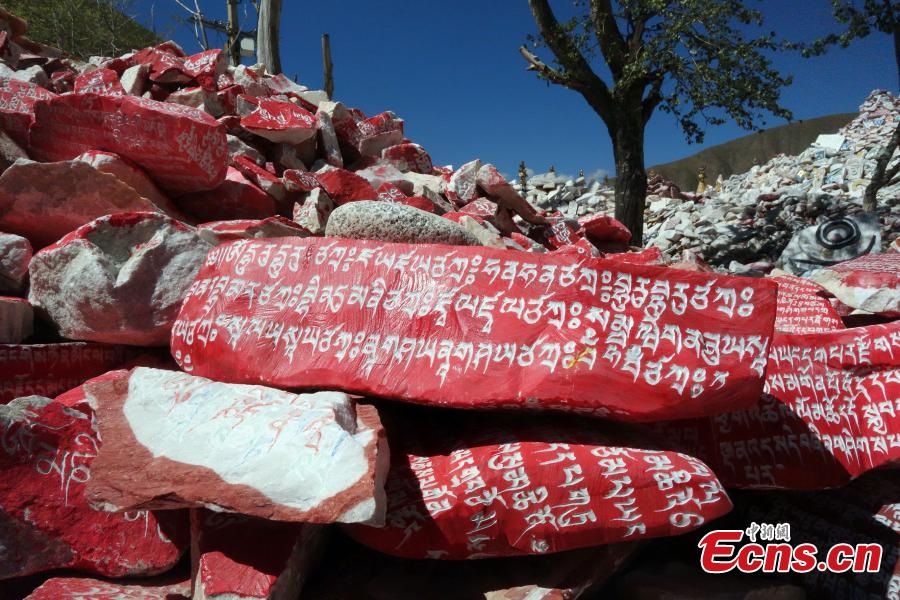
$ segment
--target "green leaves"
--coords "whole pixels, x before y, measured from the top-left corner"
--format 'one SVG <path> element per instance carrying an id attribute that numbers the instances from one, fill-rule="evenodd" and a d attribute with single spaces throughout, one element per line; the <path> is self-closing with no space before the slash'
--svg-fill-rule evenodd
<path id="1" fill-rule="evenodd" d="M 774 33 L 751 33 L 763 24 L 763 15 L 740 0 L 574 0 L 580 14 L 564 24 L 557 23 L 547 0 L 529 0 L 539 31 L 538 46 L 549 48 L 554 55 L 553 72 L 563 75 L 562 80 L 543 74 L 546 79 L 581 92 L 613 132 L 621 115 L 643 114 L 642 128 L 657 107 L 678 120 L 688 141 L 698 142 L 703 140 L 703 126 L 721 124 L 728 116 L 744 129 L 754 129 L 767 112 L 790 120 L 791 113 L 779 104 L 781 89 L 792 81 L 772 67 L 771 54 L 787 48 L 789 44 L 778 40 Z M 606 67 L 610 75 L 604 79 L 597 75 L 597 66 Z M 594 93 L 598 81 L 605 94 Z"/>
<path id="2" fill-rule="evenodd" d="M 36 41 L 60 48 L 76 56 L 86 58 L 92 55 L 117 56 L 130 50 L 156 44 L 160 41 L 155 35 L 121 12 L 131 3 L 126 0 L 4 0 L 3 4 L 6 9 L 29 22 L 28 36 Z"/>

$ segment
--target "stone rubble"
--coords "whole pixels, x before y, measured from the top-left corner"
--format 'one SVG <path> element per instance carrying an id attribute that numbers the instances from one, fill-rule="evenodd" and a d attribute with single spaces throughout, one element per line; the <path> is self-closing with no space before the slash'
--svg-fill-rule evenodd
<path id="1" fill-rule="evenodd" d="M 443 167 L 406 135 L 404 120 L 389 110 L 371 116 L 256 65 L 231 67 L 221 49 L 189 55 L 173 42 L 83 62 L 27 39 L 27 24 L 0 8 L 0 588 L 37 599 L 427 598 L 560 600 L 582 597 L 690 597 L 697 589 L 794 598 L 839 588 L 865 597 L 895 597 L 900 589 L 896 484 L 890 469 L 900 465 L 900 295 L 900 186 L 883 189 L 875 213 L 862 213 L 860 200 L 876 154 L 900 119 L 900 99 L 882 90 L 870 94 L 855 121 L 794 157 L 779 156 L 695 194 L 655 176 L 649 181 L 644 241 L 613 218 L 614 193 L 607 183 L 543 172 L 512 183 L 485 160 Z M 720 580 L 696 570 L 699 538 L 717 528 L 750 532 L 758 520 L 795 526 L 793 542 L 874 541 L 886 549 L 881 572 L 767 579 L 741 573 Z"/>

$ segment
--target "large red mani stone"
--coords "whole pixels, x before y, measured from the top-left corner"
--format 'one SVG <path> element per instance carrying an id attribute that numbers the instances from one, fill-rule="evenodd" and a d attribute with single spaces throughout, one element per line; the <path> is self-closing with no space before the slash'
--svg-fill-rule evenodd
<path id="1" fill-rule="evenodd" d="M 612 424 L 597 424 L 588 429 L 569 419 L 544 418 L 539 425 L 531 417 L 428 413 L 408 407 L 404 412 L 388 413 L 384 416 L 393 462 L 386 485 L 388 508 L 385 527 L 351 526 L 347 529 L 356 540 L 385 553 L 410 558 L 463 559 L 553 553 L 571 549 L 685 533 L 730 511 L 731 503 L 711 469 L 693 457 L 646 446 Z"/>
<path id="2" fill-rule="evenodd" d="M 895 405 L 900 396 L 900 321 L 889 324 L 807 334 L 776 333 L 768 361 L 765 391 L 754 408 L 715 416 L 707 419 L 676 421 L 654 425 L 655 429 L 681 448 L 707 462 L 727 487 L 765 489 L 822 489 L 839 486 L 875 468 L 900 463 L 900 412 Z"/>
<path id="3" fill-rule="evenodd" d="M 29 395 L 0 407 L 0 436 L 4 441 L 0 451 L 0 580 L 57 568 L 73 568 L 105 576 L 150 575 L 164 572 L 176 564 L 187 544 L 187 513 L 176 511 L 162 514 L 143 511 L 112 515 L 96 511 L 87 506 L 84 495 L 85 484 L 90 481 L 100 442 L 88 415 L 47 398 Z"/>
<path id="4" fill-rule="evenodd" d="M 470 408 L 516 407 L 576 411 L 615 419 L 640 421 L 708 415 L 752 406 L 761 391 L 775 309 L 774 282 L 559 255 L 529 255 L 485 248 L 395 244 L 341 239 L 306 238 L 271 241 L 237 241 L 212 249 L 187 296 L 172 333 L 172 354 L 185 371 L 222 381 L 263 383 L 281 387 L 337 389 L 416 402 Z"/>
<path id="5" fill-rule="evenodd" d="M 195 108 L 130 96 L 104 96 L 93 94 L 74 94 L 37 102 L 34 107 L 35 117 L 30 132 L 30 150 L 33 156 L 45 161 L 72 159 L 88 150 L 105 150 L 113 152 L 139 165 L 159 184 L 172 193 L 185 193 L 216 188 L 225 178 L 227 166 L 227 143 L 225 128 L 208 114 Z"/>

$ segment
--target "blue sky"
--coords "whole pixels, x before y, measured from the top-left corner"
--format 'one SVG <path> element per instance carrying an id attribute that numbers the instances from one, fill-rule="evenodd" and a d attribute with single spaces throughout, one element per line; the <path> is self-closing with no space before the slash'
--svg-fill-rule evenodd
<path id="1" fill-rule="evenodd" d="M 514 174 L 521 159 L 540 172 L 553 163 L 558 172 L 613 170 L 612 150 L 604 125 L 575 91 L 548 85 L 526 70 L 517 49 L 535 29 L 526 0 L 326 0 L 322 1 L 284 0 L 282 23 L 282 62 L 285 73 L 311 88 L 322 87 L 321 34 L 326 31 L 331 37 L 336 99 L 372 114 L 391 109 L 405 120 L 407 136 L 426 147 L 436 164 L 460 164 L 476 157 L 495 164 L 507 175 Z M 775 62 L 781 72 L 794 75 L 794 84 L 783 91 L 783 103 L 799 119 L 856 110 L 868 91 L 880 87 L 896 91 L 897 79 L 891 39 L 880 32 L 845 49 L 836 48 L 823 57 L 803 59 L 795 55 L 778 55 Z M 775 30 L 785 38 L 810 40 L 834 27 L 828 0 L 765 0 L 756 4 L 767 16 L 766 30 Z M 730 124 L 708 129 L 704 145 L 687 145 L 673 118 L 658 111 L 647 126 L 645 157 L 648 165 L 673 160 L 747 133 Z M 135 0 L 129 13 L 147 26 L 152 23 L 160 34 L 170 34 L 189 51 L 199 50 L 191 28 L 176 21 L 185 12 L 172 0 Z M 224 18 L 226 0 L 199 0 L 208 17 Z M 243 0 L 246 29 L 254 28 L 255 13 L 247 0 Z M 555 0 L 560 13 L 572 2 Z M 770 116 L 768 127 L 784 123 Z"/>

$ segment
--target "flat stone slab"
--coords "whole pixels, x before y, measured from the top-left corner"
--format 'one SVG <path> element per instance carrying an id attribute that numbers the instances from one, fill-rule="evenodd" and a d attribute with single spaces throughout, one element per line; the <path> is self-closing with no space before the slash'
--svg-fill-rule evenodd
<path id="1" fill-rule="evenodd" d="M 94 507 L 118 511 L 139 508 L 204 507 L 283 521 L 324 522 L 383 522 L 384 513 L 383 479 L 387 468 L 388 454 L 377 413 L 371 405 L 355 405 L 346 394 L 331 392 L 299 395 L 263 387 L 219 383 L 184 373 L 137 367 L 126 376 L 85 385 L 86 394 L 95 411 L 100 434 L 104 440 L 88 495 Z"/>
<path id="2" fill-rule="evenodd" d="M 511 407 L 558 410 L 621 420 L 644 421 L 716 414 L 753 406 L 759 397 L 775 314 L 775 283 L 763 280 L 698 273 L 598 259 L 457 246 L 393 244 L 325 238 L 292 238 L 273 241 L 241 240 L 213 248 L 185 300 L 172 332 L 172 354 L 185 371 L 218 380 L 299 388 L 340 389 L 353 393 L 462 408 Z"/>
<path id="3" fill-rule="evenodd" d="M 30 151 L 34 157 L 44 161 L 58 161 L 72 159 L 89 150 L 104 150 L 113 152 L 139 165 L 160 185 L 172 193 L 185 193 L 216 188 L 225 179 L 228 153 L 225 128 L 210 115 L 196 108 L 131 96 L 107 96 L 92 94 L 73 94 L 36 102 L 34 109 L 34 123 L 30 131 Z"/>
<path id="4" fill-rule="evenodd" d="M 0 449 L 0 580 L 58 568 L 70 568 L 110 577 L 151 575 L 167 571 L 177 563 L 188 542 L 187 514 L 183 511 L 160 513 L 135 511 L 118 514 L 107 514 L 90 509 L 85 499 L 85 486 L 91 479 L 100 442 L 88 415 L 47 398 L 29 395 L 0 407 L 0 439 L 5 440 Z"/>
<path id="5" fill-rule="evenodd" d="M 404 407 L 404 411 L 383 411 L 393 461 L 387 482 L 388 508 L 385 527 L 351 526 L 346 529 L 356 540 L 379 551 L 400 557 L 454 560 L 551 553 L 618 542 L 682 534 L 729 512 L 732 504 L 712 471 L 700 460 L 677 452 L 657 450 L 633 437 L 616 424 L 598 422 L 588 429 L 573 420 L 544 416 L 539 424 L 532 416 L 482 415 Z"/>

